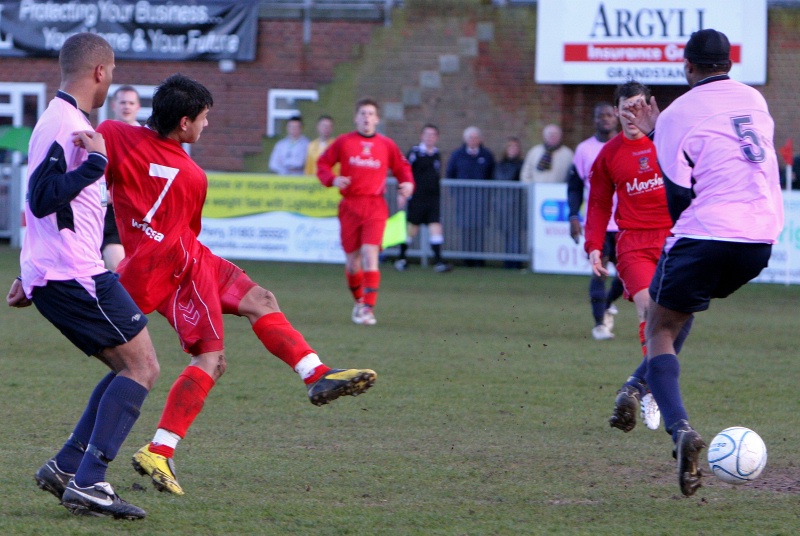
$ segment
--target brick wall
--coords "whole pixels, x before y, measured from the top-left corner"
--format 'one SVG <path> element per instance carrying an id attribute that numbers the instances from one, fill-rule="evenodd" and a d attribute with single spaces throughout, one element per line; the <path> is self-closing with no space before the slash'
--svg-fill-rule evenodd
<path id="1" fill-rule="evenodd" d="M 315 22 L 310 46 L 302 44 L 302 23 L 298 21 L 274 21 L 260 20 L 256 62 L 238 63 L 233 73 L 221 73 L 216 62 L 160 62 L 118 61 L 114 76 L 114 83 L 155 85 L 170 75 L 178 72 L 196 79 L 208 87 L 214 96 L 215 106 L 209 118 L 209 127 L 192 150 L 193 157 L 204 169 L 242 171 L 244 155 L 262 152 L 266 126 L 267 91 L 272 88 L 315 88 L 332 80 L 335 66 L 358 57 L 363 46 L 370 41 L 372 31 L 379 23 L 351 22 Z M 47 83 L 48 101 L 60 84 L 57 59 L 3 58 L 0 62 L 0 81 Z"/>

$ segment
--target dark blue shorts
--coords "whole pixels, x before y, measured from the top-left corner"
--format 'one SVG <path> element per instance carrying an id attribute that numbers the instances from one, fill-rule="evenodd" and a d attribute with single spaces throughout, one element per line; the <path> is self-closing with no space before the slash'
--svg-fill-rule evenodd
<path id="1" fill-rule="evenodd" d="M 651 299 L 663 307 L 679 312 L 690 313 L 706 310 L 712 298 L 725 298 L 758 275 L 768 264 L 772 248 L 771 244 L 732 242 L 671 237 L 666 242 L 649 289 Z"/>
<path id="2" fill-rule="evenodd" d="M 440 223 L 440 197 L 413 196 L 409 201 L 407 209 L 407 221 L 412 224 L 417 225 L 435 223 Z"/>
<path id="3" fill-rule="evenodd" d="M 33 288 L 33 302 L 42 315 L 54 325 L 77 347 L 88 355 L 96 355 L 103 349 L 119 346 L 129 341 L 144 329 L 147 323 L 147 318 L 135 304 L 125 289 L 119 282 L 119 276 L 110 272 L 106 272 L 90 278 L 94 281 L 97 298 L 93 297 L 81 284 L 74 280 L 62 281 L 49 281 L 46 286 Z"/>

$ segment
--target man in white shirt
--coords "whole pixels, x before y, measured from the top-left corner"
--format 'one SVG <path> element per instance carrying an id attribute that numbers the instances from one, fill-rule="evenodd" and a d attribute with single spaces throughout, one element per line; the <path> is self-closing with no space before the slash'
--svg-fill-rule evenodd
<path id="1" fill-rule="evenodd" d="M 269 166 L 270 171 L 280 175 L 303 175 L 305 170 L 305 166 L 309 141 L 302 133 L 303 124 L 300 116 L 294 116 L 288 120 L 286 128 L 287 130 L 287 136 L 278 142 L 275 146 L 270 157 Z"/>

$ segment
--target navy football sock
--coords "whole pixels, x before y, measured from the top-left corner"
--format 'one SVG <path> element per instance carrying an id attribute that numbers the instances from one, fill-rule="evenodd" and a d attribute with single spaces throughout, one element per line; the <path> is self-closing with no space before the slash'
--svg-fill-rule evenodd
<path id="1" fill-rule="evenodd" d="M 623 285 L 621 281 L 618 277 L 613 277 L 606 299 L 606 308 L 609 308 L 613 302 L 623 295 L 624 289 Z"/>
<path id="2" fill-rule="evenodd" d="M 599 325 L 602 323 L 606 307 L 606 294 L 604 281 L 597 277 L 592 277 L 590 281 L 589 292 L 593 316 L 595 320 L 595 325 Z"/>
<path id="3" fill-rule="evenodd" d="M 679 384 L 680 366 L 676 354 L 661 354 L 650 359 L 646 376 L 647 383 L 656 400 L 664 420 L 666 431 L 672 434 L 674 425 L 681 420 L 688 420 L 688 416 L 683 405 Z"/>
<path id="4" fill-rule="evenodd" d="M 55 457 L 57 463 L 60 469 L 68 473 L 74 474 L 80 464 L 94 428 L 97 411 L 101 399 L 107 388 L 116 375 L 111 371 L 97 384 L 92 393 L 82 415 L 69 438 Z"/>
<path id="5" fill-rule="evenodd" d="M 628 379 L 625 383 L 625 385 L 630 385 L 636 387 L 640 392 L 642 396 L 645 394 L 644 389 L 644 384 L 647 382 L 646 377 L 648 369 L 648 365 L 647 358 L 644 358 L 638 367 Z"/>
<path id="6" fill-rule="evenodd" d="M 673 344 L 675 351 L 676 355 L 680 353 L 681 349 L 689 334 L 694 320 L 694 315 L 691 315 L 681 329 L 675 340 Z"/>
<path id="7" fill-rule="evenodd" d="M 114 459 L 139 415 L 140 409 L 148 393 L 145 387 L 127 377 L 117 376 L 109 385 L 99 404 L 94 428 L 86 452 L 74 477 L 77 486 L 86 487 L 98 482 L 105 481 L 105 475 L 109 462 Z"/>

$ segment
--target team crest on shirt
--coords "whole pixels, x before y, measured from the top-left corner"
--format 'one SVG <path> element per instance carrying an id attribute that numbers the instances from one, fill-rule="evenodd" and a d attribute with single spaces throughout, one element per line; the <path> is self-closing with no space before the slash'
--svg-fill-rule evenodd
<path id="1" fill-rule="evenodd" d="M 366 141 L 361 141 L 362 149 L 361 154 L 352 156 L 348 159 L 351 166 L 364 168 L 379 169 L 381 166 L 381 161 L 373 157 L 372 153 L 373 143 Z"/>
<path id="2" fill-rule="evenodd" d="M 639 161 L 639 171 L 642 172 L 648 171 L 651 169 L 648 157 L 640 157 L 638 163 Z"/>

